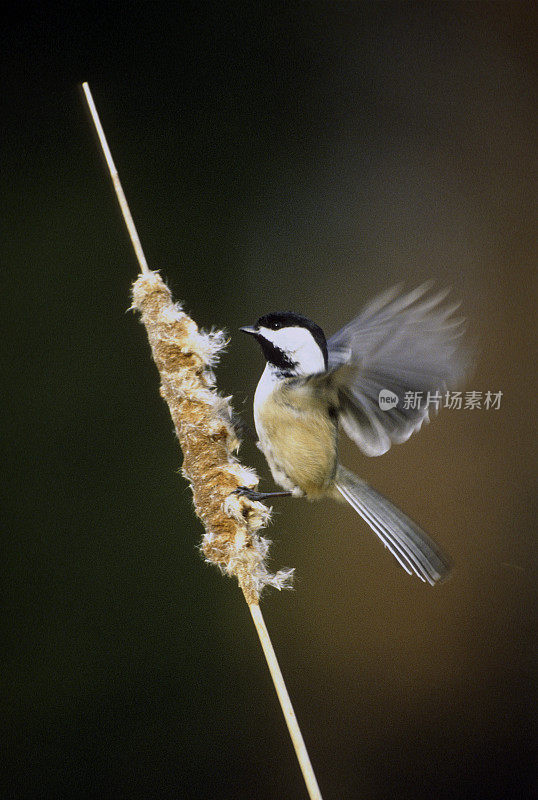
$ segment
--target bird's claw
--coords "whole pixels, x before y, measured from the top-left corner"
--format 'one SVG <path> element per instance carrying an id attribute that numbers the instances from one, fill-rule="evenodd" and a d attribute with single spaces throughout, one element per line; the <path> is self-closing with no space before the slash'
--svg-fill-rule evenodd
<path id="1" fill-rule="evenodd" d="M 244 497 L 252 501 L 258 501 L 264 499 L 267 493 L 261 493 L 247 487 L 239 487 L 232 493 Z"/>

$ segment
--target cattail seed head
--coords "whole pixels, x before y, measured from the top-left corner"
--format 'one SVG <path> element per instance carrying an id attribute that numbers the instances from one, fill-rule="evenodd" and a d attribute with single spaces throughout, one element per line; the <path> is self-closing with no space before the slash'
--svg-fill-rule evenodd
<path id="1" fill-rule="evenodd" d="M 216 392 L 213 368 L 226 344 L 226 338 L 222 331 L 201 332 L 195 323 L 172 298 L 170 290 L 155 270 L 140 275 L 133 286 L 133 308 L 140 312 L 161 380 L 160 392 L 168 405 L 184 456 L 182 474 L 191 484 L 195 509 L 205 528 L 201 549 L 207 561 L 217 564 L 222 571 L 237 578 L 248 603 L 257 603 L 262 589 L 268 584 L 282 590 L 291 584 L 293 570 L 284 570 L 272 575 L 265 565 L 270 542 L 259 535 L 259 531 L 270 521 L 270 510 L 260 502 L 254 502 L 233 492 L 241 486 L 255 488 L 259 482 L 256 473 L 240 464 L 235 454 L 240 443 L 233 425 L 230 401 Z"/>

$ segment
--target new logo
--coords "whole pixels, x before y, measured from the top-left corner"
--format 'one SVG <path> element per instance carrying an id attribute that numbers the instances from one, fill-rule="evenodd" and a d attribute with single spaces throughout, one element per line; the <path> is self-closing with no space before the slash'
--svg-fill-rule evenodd
<path id="1" fill-rule="evenodd" d="M 397 406 L 399 400 L 398 396 L 394 393 L 386 389 L 382 389 L 379 393 L 378 403 L 381 410 L 387 411 Z"/>

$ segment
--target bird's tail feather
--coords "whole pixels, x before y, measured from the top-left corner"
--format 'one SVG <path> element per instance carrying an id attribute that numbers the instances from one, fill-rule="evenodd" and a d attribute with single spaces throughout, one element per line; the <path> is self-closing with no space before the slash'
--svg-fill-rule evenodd
<path id="1" fill-rule="evenodd" d="M 427 581 L 432 585 L 446 577 L 450 569 L 449 562 L 439 549 L 414 522 L 379 493 L 344 467 L 339 466 L 336 478 L 336 487 L 345 500 L 353 507 L 394 556 L 403 568 L 410 574 L 416 574 L 422 581 Z"/>

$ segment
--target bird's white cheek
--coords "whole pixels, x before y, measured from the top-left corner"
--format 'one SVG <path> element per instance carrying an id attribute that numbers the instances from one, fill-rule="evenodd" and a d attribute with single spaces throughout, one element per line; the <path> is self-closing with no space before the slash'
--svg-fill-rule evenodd
<path id="1" fill-rule="evenodd" d="M 325 364 L 323 356 L 317 345 L 314 346 L 309 342 L 296 350 L 293 355 L 293 359 L 300 371 L 305 375 L 315 374 L 325 370 Z"/>
<path id="2" fill-rule="evenodd" d="M 263 328 L 263 335 L 280 350 L 287 355 L 294 364 L 296 373 L 306 375 L 320 372 L 325 369 L 324 357 L 317 343 L 309 331 L 299 326 L 294 326 L 275 331 Z"/>

